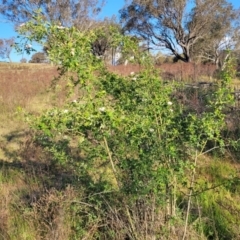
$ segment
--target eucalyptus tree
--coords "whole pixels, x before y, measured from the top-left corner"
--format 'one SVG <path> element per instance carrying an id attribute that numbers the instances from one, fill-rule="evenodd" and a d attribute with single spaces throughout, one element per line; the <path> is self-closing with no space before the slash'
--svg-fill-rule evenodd
<path id="1" fill-rule="evenodd" d="M 202 62 L 208 62 L 215 63 L 216 67 L 220 69 L 224 67 L 225 60 L 227 59 L 231 52 L 238 51 L 240 46 L 240 28 L 239 21 L 240 16 L 236 11 L 234 17 L 227 13 L 224 18 L 220 21 L 216 21 L 212 26 L 210 33 L 206 38 L 198 40 L 191 49 L 191 54 L 195 60 L 199 60 Z"/>
<path id="2" fill-rule="evenodd" d="M 75 26 L 81 31 L 88 31 L 93 28 L 94 25 L 97 21 L 97 17 L 105 3 L 105 0 L 57 0 L 59 1 L 51 0 L 0 0 L 0 15 L 6 19 L 12 22 L 15 26 L 17 31 L 22 27 L 30 20 L 32 20 L 37 12 L 41 12 L 42 16 L 41 15 L 42 20 L 47 21 L 51 23 L 59 26 L 59 29 L 66 27 L 70 27 Z M 55 36 L 48 35 L 46 42 L 47 44 L 44 45 L 43 50 L 48 55 L 48 51 L 51 46 L 50 42 L 54 42 Z M 23 47 L 18 46 L 20 52 L 24 50 L 20 50 Z M 28 51 L 29 53 L 28 49 L 23 49 Z"/>
<path id="3" fill-rule="evenodd" d="M 212 33 L 213 27 L 216 23 L 220 23 L 221 34 L 225 34 L 225 25 L 230 26 L 232 21 L 236 18 L 237 15 L 231 3 L 230 3 L 225 0 L 174 0 L 132 0 L 120 11 L 121 21 L 125 31 L 140 36 L 154 45 L 158 47 L 167 49 L 170 53 L 174 55 L 177 60 L 181 60 L 185 62 L 190 62 L 192 58 L 191 54 L 191 50 L 195 44 L 201 40 L 204 42 Z"/>
<path id="4" fill-rule="evenodd" d="M 24 0 L 0 0 L 0 14 L 7 19 L 17 25 L 24 23 L 30 20 L 34 14 L 35 10 L 41 9 L 42 12 L 46 20 L 56 23 L 63 26 L 72 26 L 77 24 L 82 26 L 83 29 L 88 28 L 92 24 L 91 20 L 95 18 L 101 10 L 104 4 L 105 0 L 60 0 L 56 1 L 52 0 L 32 0 L 28 1 Z"/>

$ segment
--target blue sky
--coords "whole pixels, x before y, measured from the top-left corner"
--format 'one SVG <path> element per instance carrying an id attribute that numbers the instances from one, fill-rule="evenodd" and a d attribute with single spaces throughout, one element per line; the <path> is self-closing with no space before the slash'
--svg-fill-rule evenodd
<path id="1" fill-rule="evenodd" d="M 108 0 L 103 10 L 99 16 L 101 18 L 107 17 L 111 17 L 113 15 L 118 15 L 118 11 L 124 6 L 124 0 Z M 11 22 L 7 22 L 7 21 L 1 18 L 0 19 L 0 39 L 5 38 L 17 37 L 17 33 L 14 30 L 14 26 Z M 15 52 L 17 51 L 13 50 L 12 49 L 11 56 L 10 55 L 11 59 L 14 62 L 19 62 L 22 58 L 23 57 L 29 60 L 32 57 L 26 54 L 23 55 Z M 41 51 L 42 47 L 36 43 L 34 45 L 33 43 L 33 48 L 37 50 L 37 51 Z M 0 59 L 0 61 L 9 61 L 6 59 Z"/>
<path id="2" fill-rule="evenodd" d="M 100 15 L 101 18 L 108 17 L 112 17 L 110 16 L 114 15 L 118 16 L 118 12 L 124 5 L 125 1 L 123 0 L 108 0 L 103 10 Z M 12 23 L 8 22 L 3 19 L 0 18 L 0 39 L 3 38 L 10 38 L 15 36 L 16 38 L 17 34 L 14 30 L 14 27 Z M 22 57 L 24 57 L 28 59 L 29 60 L 30 58 L 31 57 L 26 54 L 23 55 L 25 56 L 20 55 L 13 50 L 11 54 L 11 58 L 13 62 L 19 62 Z M 229 0 L 234 6 L 236 8 L 240 8 L 240 0 Z M 32 46 L 38 51 L 40 51 L 42 46 L 35 44 Z M 4 59 L 0 59 L 1 62 Z"/>

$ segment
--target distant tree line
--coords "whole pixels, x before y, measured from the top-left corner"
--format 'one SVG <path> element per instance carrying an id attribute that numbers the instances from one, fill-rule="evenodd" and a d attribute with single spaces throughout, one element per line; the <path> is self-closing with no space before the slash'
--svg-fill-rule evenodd
<path id="1" fill-rule="evenodd" d="M 170 0 L 131 0 L 119 11 L 120 15 L 120 22 L 113 18 L 101 20 L 97 19 L 98 15 L 105 3 L 105 0 L 61 1 L 37 0 L 27 1 L 23 5 L 21 0 L 10 1 L 0 0 L 0 14 L 7 19 L 15 23 L 16 28 L 20 26 L 32 18 L 34 11 L 41 8 L 43 12 L 43 19 L 56 23 L 62 28 L 73 26 L 86 33 L 90 30 L 104 30 L 105 34 L 99 31 L 98 39 L 92 44 L 92 50 L 95 55 L 103 58 L 107 61 L 116 64 L 115 55 L 121 53 L 121 46 L 110 47 L 112 39 L 109 29 L 114 27 L 123 34 L 129 34 L 136 38 L 139 43 L 139 47 L 144 51 L 155 51 L 163 52 L 173 57 L 174 61 L 178 61 L 189 62 L 193 61 L 214 63 L 217 67 L 221 68 L 223 60 L 229 56 L 229 50 L 238 51 L 240 46 L 240 9 L 234 9 L 232 4 L 226 0 Z M 51 46 L 47 43 L 42 51 L 46 53 Z M 0 57 L 5 57 L 10 54 L 0 52 Z M 53 41 L 54 36 L 49 36 L 48 42 Z M 38 58 L 30 61 L 43 61 Z M 121 56 L 122 59 L 127 56 Z"/>
<path id="2" fill-rule="evenodd" d="M 48 60 L 46 54 L 43 52 L 38 52 L 34 54 L 33 54 L 31 58 L 31 60 L 29 60 L 29 63 L 48 63 Z"/>
<path id="3" fill-rule="evenodd" d="M 174 56 L 176 61 L 180 60 L 185 62 L 189 62 L 199 60 L 204 61 L 208 60 L 219 66 L 221 54 L 223 50 L 239 48 L 239 26 L 238 22 L 240 19 L 239 10 L 235 10 L 230 2 L 223 0 L 204 0 L 206 1 L 198 0 L 193 1 L 183 0 L 174 0 L 170 1 L 162 0 L 157 1 L 151 0 L 132 0 L 129 4 L 120 11 L 121 21 L 125 32 L 139 36 L 145 41 L 148 41 L 153 46 L 166 50 Z M 189 10 L 189 5 L 192 8 Z"/>

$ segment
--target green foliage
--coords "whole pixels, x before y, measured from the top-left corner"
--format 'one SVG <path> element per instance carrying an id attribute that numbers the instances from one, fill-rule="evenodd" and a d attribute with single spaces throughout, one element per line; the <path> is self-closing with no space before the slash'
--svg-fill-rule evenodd
<path id="1" fill-rule="evenodd" d="M 225 161 L 227 160 L 212 159 L 209 163 L 204 165 L 199 169 L 200 173 L 204 178 L 202 177 L 196 180 L 195 191 L 195 197 L 192 204 L 195 209 L 199 210 L 199 214 L 194 214 L 191 221 L 194 224 L 198 225 L 209 239 L 235 239 L 239 234 L 238 228 L 239 224 L 239 205 L 237 201 L 234 201 L 235 194 L 238 194 L 236 189 L 238 178 L 236 169 L 230 164 Z"/>
<path id="2" fill-rule="evenodd" d="M 189 112 L 187 106 L 182 106 L 173 98 L 173 94 L 181 86 L 163 82 L 147 56 L 143 56 L 137 50 L 136 43 L 130 38 L 113 31 L 112 36 L 114 47 L 120 45 L 123 51 L 134 53 L 136 58 L 142 63 L 144 70 L 138 74 L 122 77 L 108 72 L 99 58 L 92 53 L 91 45 L 99 34 L 91 30 L 88 34 L 79 32 L 76 28 L 62 28 L 45 22 L 37 16 L 34 21 L 26 24 L 20 31 L 31 41 L 37 41 L 44 44 L 45 39 L 50 35 L 54 37 L 49 49 L 48 54 L 51 61 L 59 65 L 62 73 L 74 73 L 67 84 L 72 93 L 77 86 L 81 90 L 79 96 L 74 100 L 68 99 L 64 107 L 51 109 L 40 116 L 30 118 L 31 126 L 36 132 L 36 139 L 48 152 L 54 161 L 74 170 L 79 180 L 87 177 L 88 182 L 85 181 L 86 191 L 90 203 L 97 207 L 91 212 L 92 219 L 85 221 L 96 222 L 100 214 L 103 219 L 107 214 L 108 205 L 111 209 L 117 207 L 121 209 L 120 213 L 123 217 L 133 239 L 140 239 L 141 226 L 136 230 L 137 221 L 129 211 L 128 206 L 141 200 L 146 205 L 154 202 L 156 209 L 153 214 L 157 214 L 159 209 L 175 208 L 176 188 L 188 184 L 193 188 L 192 182 L 185 173 L 194 174 L 198 157 L 208 151 L 207 144 L 213 141 L 215 148 L 224 148 L 225 143 L 222 137 L 221 133 L 225 126 L 224 117 L 224 108 L 232 102 L 228 86 L 230 78 L 226 71 L 222 81 L 217 88 L 210 93 L 210 97 L 206 100 L 207 110 L 200 115 L 193 112 Z M 166 213 L 165 218 L 174 219 L 177 213 L 173 211 Z M 161 233 L 161 229 L 154 227 L 155 221 L 152 227 L 156 235 Z M 109 192 L 114 192 L 106 197 L 101 196 Z M 120 206 L 113 206 L 118 202 L 122 202 Z"/>
<path id="3" fill-rule="evenodd" d="M 239 204 L 233 201 L 229 192 L 224 189 L 224 187 L 219 187 L 217 191 L 211 190 L 212 191 L 207 191 L 200 195 L 199 201 L 201 202 L 201 208 L 203 221 L 202 224 L 205 235 L 209 238 L 218 239 L 216 238 L 223 239 L 236 239 L 239 235 L 238 227 L 239 225 Z M 208 220 L 207 217 L 212 217 Z"/>

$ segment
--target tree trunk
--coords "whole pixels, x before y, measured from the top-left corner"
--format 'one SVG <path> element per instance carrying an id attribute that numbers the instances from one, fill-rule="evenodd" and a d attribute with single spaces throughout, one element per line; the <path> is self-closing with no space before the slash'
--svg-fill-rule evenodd
<path id="1" fill-rule="evenodd" d="M 191 62 L 190 51 L 190 46 L 187 46 L 183 48 L 183 53 L 186 64 L 187 63 Z"/>
<path id="2" fill-rule="evenodd" d="M 8 55 L 9 62 L 12 63 L 11 57 L 9 56 Z"/>
<path id="3" fill-rule="evenodd" d="M 176 52 L 173 52 L 176 58 L 176 61 L 180 60 L 186 63 L 192 62 L 191 61 L 189 46 L 186 47 L 182 47 L 183 52 L 184 53 L 180 54 Z"/>

